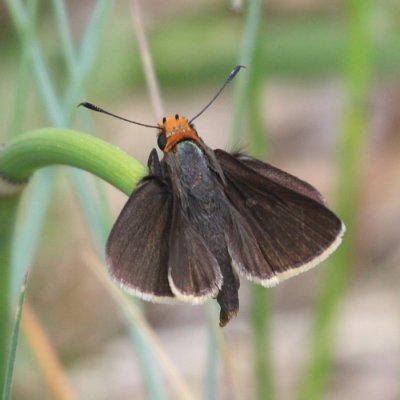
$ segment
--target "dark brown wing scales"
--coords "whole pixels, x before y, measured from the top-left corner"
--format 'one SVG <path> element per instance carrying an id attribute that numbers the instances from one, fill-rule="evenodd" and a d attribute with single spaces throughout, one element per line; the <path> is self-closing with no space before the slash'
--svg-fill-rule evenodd
<path id="1" fill-rule="evenodd" d="M 231 217 L 226 230 L 226 238 L 229 254 L 231 258 L 233 267 L 242 275 L 253 282 L 261 284 L 268 281 L 272 285 L 276 284 L 275 279 L 275 273 L 272 268 L 268 263 L 264 255 L 250 224 L 246 219 L 246 215 L 240 213 L 235 208 L 231 207 L 230 212 Z M 231 200 L 234 204 L 236 202 Z"/>
<path id="2" fill-rule="evenodd" d="M 281 185 L 279 175 L 275 174 L 273 179 L 268 178 L 268 174 L 260 174 L 235 157 L 221 150 L 217 150 L 216 154 L 228 183 L 226 187 L 226 194 L 231 202 L 249 226 L 268 265 L 270 270 L 256 263 L 245 266 L 245 272 L 239 268 L 240 272 L 249 278 L 266 286 L 270 286 L 282 280 L 311 268 L 319 263 L 335 250 L 340 243 L 344 227 L 340 220 L 329 210 L 322 203 L 309 189 L 303 195 L 302 188 L 292 189 L 289 179 L 290 175 L 285 176 L 285 180 Z M 271 269 L 275 275 L 269 278 Z"/>
<path id="3" fill-rule="evenodd" d="M 180 208 L 177 200 L 174 203 L 173 217 L 171 227 L 169 251 L 169 281 L 172 291 L 179 300 L 199 304 L 211 298 L 216 297 L 222 285 L 222 275 L 217 260 L 206 245 L 202 237 L 193 229 L 192 225 Z"/>
<path id="4" fill-rule="evenodd" d="M 321 204 L 326 205 L 326 202 L 321 193 L 308 183 L 292 175 L 269 164 L 244 154 L 234 154 L 235 157 L 248 167 L 263 176 L 287 188 L 312 199 Z M 220 150 L 216 150 L 217 153 Z"/>
<path id="5" fill-rule="evenodd" d="M 156 178 L 150 177 L 143 180 L 132 194 L 119 216 L 113 227 L 107 242 L 106 251 L 107 264 L 113 277 L 129 292 L 143 299 L 156 302 L 167 302 L 172 300 L 174 296 L 170 288 L 168 280 L 168 245 L 172 204 L 172 197 L 167 186 Z"/>

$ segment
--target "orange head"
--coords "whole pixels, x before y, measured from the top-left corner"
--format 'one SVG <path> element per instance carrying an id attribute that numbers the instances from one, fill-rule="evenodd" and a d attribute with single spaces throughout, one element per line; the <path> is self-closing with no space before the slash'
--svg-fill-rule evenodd
<path id="1" fill-rule="evenodd" d="M 158 145 L 161 150 L 165 153 L 169 152 L 175 145 L 181 141 L 189 139 L 199 142 L 200 140 L 194 127 L 187 119 L 176 114 L 175 116 L 164 117 L 163 122 L 159 126 L 160 131 L 158 135 Z"/>

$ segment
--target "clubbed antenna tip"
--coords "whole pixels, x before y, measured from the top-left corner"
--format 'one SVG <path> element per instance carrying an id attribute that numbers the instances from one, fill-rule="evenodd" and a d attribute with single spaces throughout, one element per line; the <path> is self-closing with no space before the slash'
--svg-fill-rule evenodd
<path id="1" fill-rule="evenodd" d="M 242 68 L 247 68 L 243 65 L 237 65 L 230 73 L 221 87 L 218 91 L 205 107 L 188 122 L 191 123 L 209 108 L 209 107 L 217 98 L 227 85 L 230 81 L 231 82 Z"/>
<path id="2" fill-rule="evenodd" d="M 105 110 L 96 105 L 86 101 L 81 103 L 77 105 L 79 106 L 77 107 L 82 106 L 88 109 L 111 116 L 124 121 L 138 125 L 146 127 L 159 129 L 159 126 L 151 125 L 138 122 L 131 120 L 125 118 L 112 113 Z"/>

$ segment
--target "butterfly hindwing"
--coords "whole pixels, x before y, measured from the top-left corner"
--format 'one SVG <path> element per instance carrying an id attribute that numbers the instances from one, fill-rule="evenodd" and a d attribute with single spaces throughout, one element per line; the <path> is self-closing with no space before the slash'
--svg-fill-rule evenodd
<path id="1" fill-rule="evenodd" d="M 274 271 L 265 258 L 250 224 L 246 221 L 245 216 L 238 211 L 234 207 L 230 207 L 230 213 L 231 217 L 227 226 L 226 233 L 226 240 L 232 265 L 239 273 L 251 281 L 269 286 L 273 286 L 278 283 Z"/>
<path id="2" fill-rule="evenodd" d="M 106 251 L 107 264 L 113 277 L 129 292 L 143 299 L 158 302 L 169 302 L 175 297 L 170 288 L 168 280 L 168 242 L 170 229 L 172 202 L 172 197 L 168 186 L 157 178 L 150 176 L 141 181 L 130 197 L 120 214 L 112 229 L 107 242 Z"/>
<path id="3" fill-rule="evenodd" d="M 222 275 L 217 260 L 206 245 L 203 239 L 189 220 L 184 213 L 177 200 L 174 201 L 169 246 L 169 281 L 173 292 L 179 300 L 191 303 L 201 303 L 217 295 L 222 285 Z"/>
<path id="4" fill-rule="evenodd" d="M 278 179 L 271 179 L 268 173 L 259 174 L 255 168 L 251 168 L 238 158 L 218 149 L 216 155 L 227 181 L 226 190 L 227 197 L 249 226 L 268 265 L 274 273 L 275 278 L 263 278 L 270 274 L 258 266 L 247 265 L 246 276 L 253 280 L 268 286 L 313 267 L 326 258 L 340 243 L 344 227 L 341 221 L 317 199 L 314 199 L 315 195 L 312 190 L 307 189 L 307 193 L 302 193 L 303 189 L 298 187 L 298 180 L 294 183 L 290 183 L 290 175 L 285 176 L 286 184 L 282 185 Z M 268 169 L 268 165 L 264 164 L 264 169 Z"/>

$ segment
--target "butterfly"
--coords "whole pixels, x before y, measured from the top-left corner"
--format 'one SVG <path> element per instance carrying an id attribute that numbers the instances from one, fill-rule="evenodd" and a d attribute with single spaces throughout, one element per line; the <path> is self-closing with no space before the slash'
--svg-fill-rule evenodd
<path id="1" fill-rule="evenodd" d="M 271 165 L 244 154 L 210 149 L 199 136 L 193 122 L 215 99 L 226 85 L 237 73 L 241 66 L 237 66 L 231 73 L 220 90 L 203 110 L 190 120 L 177 114 L 166 118 L 158 126 L 145 125 L 158 128 L 157 143 L 164 156 L 160 160 L 155 149 L 151 151 L 148 161 L 149 174 L 142 179 L 132 193 L 111 230 L 106 246 L 106 261 L 112 277 L 128 292 L 144 300 L 160 303 L 182 302 L 199 305 L 210 299 L 216 299 L 220 306 L 220 326 L 225 326 L 239 311 L 239 276 L 266 287 L 271 287 L 288 278 L 313 268 L 328 257 L 340 244 L 345 227 L 341 220 L 330 210 L 321 194 L 311 185 Z M 82 103 L 86 108 L 114 115 L 90 103 Z"/>

